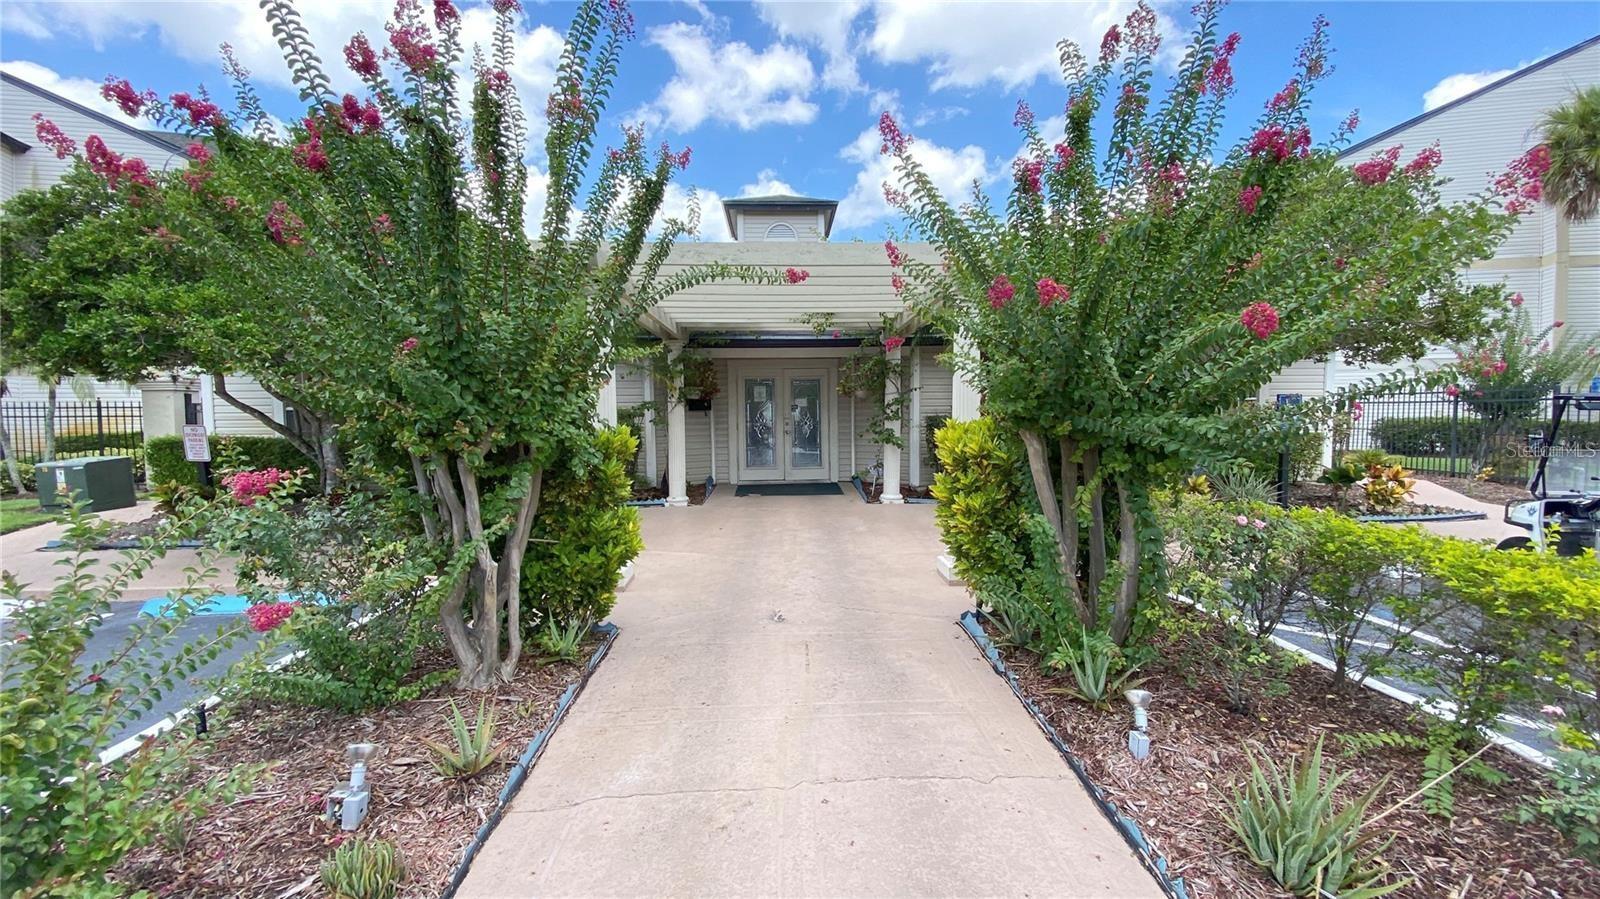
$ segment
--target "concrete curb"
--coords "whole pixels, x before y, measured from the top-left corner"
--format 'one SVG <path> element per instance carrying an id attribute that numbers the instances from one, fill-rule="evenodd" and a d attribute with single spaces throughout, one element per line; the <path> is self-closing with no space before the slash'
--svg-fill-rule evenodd
<path id="1" fill-rule="evenodd" d="M 1081 763 L 1035 703 L 1025 696 L 1016 677 L 1008 670 L 997 649 L 984 631 L 975 612 L 970 610 L 963 613 L 958 623 L 983 654 L 995 672 L 1006 680 L 1013 693 L 1033 717 L 1036 723 L 1062 756 L 1097 806 L 1123 837 L 1141 863 L 1153 877 L 1166 895 L 1175 899 L 1189 899 L 1182 877 L 1172 877 L 1168 872 L 1168 861 L 1148 843 L 1134 820 L 1120 813 L 1116 806 L 1092 780 Z"/>
<path id="2" fill-rule="evenodd" d="M 506 783 L 498 795 L 495 807 L 478 829 L 470 843 L 465 847 L 462 857 L 441 895 L 441 899 L 452 899 L 464 881 L 474 859 L 503 816 L 503 812 L 522 787 L 531 768 L 537 761 L 570 708 L 611 647 L 619 631 L 616 625 L 607 622 L 595 626 L 594 631 L 603 635 L 601 643 L 585 665 L 579 679 L 565 690 L 549 723 L 535 735 L 520 756 Z"/>
<path id="3" fill-rule="evenodd" d="M 1419 523 L 1487 520 L 1487 513 L 1464 511 L 1463 512 L 1431 514 L 1427 515 L 1380 515 L 1358 516 L 1356 520 L 1363 522 L 1376 523 Z"/>
<path id="4" fill-rule="evenodd" d="M 145 545 L 144 541 L 137 539 L 117 539 L 102 541 L 90 547 L 95 551 L 130 550 L 144 549 Z M 75 548 L 66 540 L 50 540 L 34 551 L 45 552 L 67 551 Z M 199 539 L 182 539 L 165 545 L 165 549 L 195 549 L 204 548 L 206 544 Z"/>

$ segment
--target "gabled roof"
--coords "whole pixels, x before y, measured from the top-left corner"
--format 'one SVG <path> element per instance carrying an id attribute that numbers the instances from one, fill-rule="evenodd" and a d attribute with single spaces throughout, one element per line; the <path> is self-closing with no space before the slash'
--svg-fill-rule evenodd
<path id="1" fill-rule="evenodd" d="M 1553 64 L 1600 43 L 1600 35 L 1596 35 L 1568 48 L 1522 68 L 1496 81 L 1490 83 L 1471 92 L 1356 143 L 1342 152 L 1340 157 L 1346 157 L 1369 148 L 1373 145 L 1385 141 L 1397 133 L 1475 99 L 1487 93 L 1548 67 Z"/>
<path id="2" fill-rule="evenodd" d="M 771 211 L 776 212 L 808 209 L 824 213 L 823 237 L 829 236 L 839 201 L 791 195 L 771 195 L 760 197 L 748 197 L 723 200 L 725 216 L 730 232 L 737 233 L 734 212 L 739 211 Z"/>
<path id="3" fill-rule="evenodd" d="M 18 139 L 7 133 L 0 132 L 0 145 L 6 149 L 19 154 L 28 152 L 32 146 Z"/>
<path id="4" fill-rule="evenodd" d="M 115 129 L 125 134 L 139 139 L 164 153 L 182 153 L 190 139 L 184 135 L 163 131 L 142 129 L 99 112 L 7 72 L 0 71 L 0 80 Z"/>

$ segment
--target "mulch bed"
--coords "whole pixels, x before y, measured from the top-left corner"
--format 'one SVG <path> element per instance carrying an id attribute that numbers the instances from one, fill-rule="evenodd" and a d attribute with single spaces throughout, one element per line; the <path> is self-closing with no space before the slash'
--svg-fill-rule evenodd
<path id="1" fill-rule="evenodd" d="M 1373 751 L 1344 757 L 1335 736 L 1380 731 L 1420 732 L 1409 707 L 1361 687 L 1331 693 L 1328 671 L 1306 663 L 1289 672 L 1286 695 L 1260 697 L 1250 716 L 1230 712 L 1221 683 L 1183 649 L 1169 643 L 1158 645 L 1159 658 L 1142 672 L 1154 697 L 1150 712 L 1151 756 L 1141 763 L 1125 747 L 1132 716 L 1123 702 L 1101 709 L 1049 690 L 1068 682 L 1041 672 L 1038 657 L 1024 650 L 1001 648 L 1006 664 L 1105 792 L 1140 828 L 1194 897 L 1282 897 L 1286 893 L 1240 850 L 1222 812 L 1249 771 L 1245 747 L 1284 763 L 1325 737 L 1325 770 L 1352 771 L 1347 794 L 1363 793 L 1389 774 L 1373 814 L 1401 800 L 1424 782 L 1422 753 L 1406 750 Z M 1537 766 L 1495 748 L 1481 758 L 1512 777 L 1498 789 L 1458 776 L 1455 788 L 1455 818 L 1430 817 L 1413 803 L 1388 816 L 1381 826 L 1396 838 L 1383 856 L 1397 875 L 1415 879 L 1395 896 L 1414 897 L 1591 897 L 1600 895 L 1600 868 L 1571 856 L 1563 837 L 1543 823 L 1519 824 L 1514 817 L 1525 793 L 1545 777 Z"/>
<path id="2" fill-rule="evenodd" d="M 930 487 L 915 486 L 902 482 L 901 489 L 901 496 L 907 500 L 914 499 L 933 499 Z M 875 485 L 866 481 L 862 481 L 862 488 L 867 497 L 867 502 L 876 504 L 881 502 L 881 496 L 884 486 L 881 482 Z"/>
<path id="3" fill-rule="evenodd" d="M 657 487 L 640 487 L 636 486 L 633 491 L 632 500 L 638 501 L 663 500 L 667 498 L 667 493 L 664 489 Z M 703 483 L 698 484 L 690 483 L 686 489 L 689 505 L 701 505 L 706 502 L 707 494 L 707 486 Z"/>
<path id="4" fill-rule="evenodd" d="M 1343 511 L 1351 515 L 1381 514 L 1387 516 L 1415 516 L 1475 514 L 1471 511 L 1447 506 L 1406 502 L 1395 509 L 1380 513 L 1360 507 L 1357 502 L 1362 489 L 1354 487 L 1349 489 Z M 1291 486 L 1289 502 L 1291 506 L 1325 509 L 1337 509 L 1338 505 L 1329 487 L 1323 484 L 1300 482 Z"/>
<path id="5" fill-rule="evenodd" d="M 151 516 L 141 520 L 117 525 L 102 537 L 103 541 L 141 540 L 156 536 L 167 523 L 169 515 L 163 512 L 155 512 Z"/>
<path id="6" fill-rule="evenodd" d="M 1428 474 L 1423 479 L 1478 500 L 1499 505 L 1514 501 L 1523 502 L 1532 498 L 1525 484 L 1509 484 L 1488 480 L 1479 480 L 1475 478 L 1453 477 Z"/>
<path id="7" fill-rule="evenodd" d="M 196 783 L 238 764 L 267 762 L 274 765 L 248 792 L 195 825 L 180 850 L 160 842 L 130 854 L 113 873 L 116 881 L 163 896 L 238 897 L 323 896 L 318 867 L 348 835 L 322 817 L 325 794 L 351 773 L 343 755 L 350 743 L 373 742 L 381 746 L 368 771 L 373 790 L 370 813 L 355 837 L 388 840 L 400 847 L 408 873 L 401 897 L 438 897 L 478 827 L 491 812 L 519 754 L 552 716 L 562 691 L 581 676 L 581 666 L 562 663 L 541 666 L 524 653 L 517 680 L 489 691 L 463 694 L 450 691 L 357 714 L 245 701 L 225 718 L 213 716 L 209 750 L 195 762 L 192 780 Z M 447 780 L 434 771 L 424 738 L 454 746 L 447 723 L 453 697 L 470 724 L 475 722 L 479 701 L 486 698 L 496 714 L 496 739 L 502 743 L 501 762 L 468 781 Z M 448 657 L 439 650 L 418 671 L 438 670 L 448 665 Z"/>

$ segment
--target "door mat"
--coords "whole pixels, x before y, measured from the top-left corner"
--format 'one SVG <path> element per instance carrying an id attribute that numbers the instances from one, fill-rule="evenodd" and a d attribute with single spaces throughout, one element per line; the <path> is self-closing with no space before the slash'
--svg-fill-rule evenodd
<path id="1" fill-rule="evenodd" d="M 740 485 L 735 492 L 735 497 L 752 496 L 802 496 L 825 495 L 843 495 L 839 483 L 794 484 Z"/>

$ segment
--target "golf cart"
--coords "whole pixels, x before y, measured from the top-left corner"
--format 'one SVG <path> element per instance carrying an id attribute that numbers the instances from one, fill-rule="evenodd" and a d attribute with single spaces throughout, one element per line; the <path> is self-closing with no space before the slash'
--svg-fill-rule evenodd
<path id="1" fill-rule="evenodd" d="M 1563 420 L 1573 408 L 1583 411 L 1600 410 L 1600 390 L 1581 395 L 1556 393 L 1552 398 L 1552 413 L 1547 429 L 1532 447 L 1539 461 L 1528 485 L 1533 500 L 1507 502 L 1503 519 L 1508 523 L 1529 530 L 1530 535 L 1509 537 L 1497 544 L 1499 549 L 1547 549 L 1549 527 L 1557 527 L 1557 535 L 1554 548 L 1559 556 L 1578 556 L 1586 549 L 1600 549 L 1600 446 L 1561 446 L 1558 441 Z"/>

